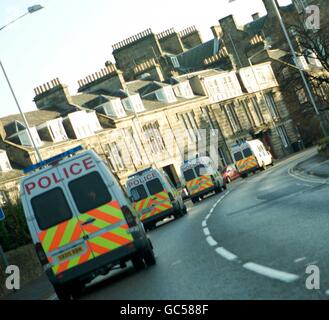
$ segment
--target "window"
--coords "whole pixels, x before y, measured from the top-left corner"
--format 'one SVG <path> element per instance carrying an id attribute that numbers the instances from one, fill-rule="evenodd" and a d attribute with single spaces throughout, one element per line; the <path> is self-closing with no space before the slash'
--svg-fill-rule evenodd
<path id="1" fill-rule="evenodd" d="M 236 132 L 240 130 L 241 128 L 240 124 L 235 111 L 234 108 L 235 108 L 234 104 L 231 103 L 231 104 L 225 106 L 226 113 L 232 128 L 233 132 Z"/>
<path id="2" fill-rule="evenodd" d="M 181 120 L 183 123 L 191 141 L 194 142 L 201 140 L 201 136 L 199 132 L 199 129 L 195 120 L 195 115 L 193 111 L 186 113 L 180 115 Z"/>
<path id="3" fill-rule="evenodd" d="M 154 195 L 159 193 L 163 191 L 164 189 L 162 184 L 158 178 L 152 180 L 147 182 L 146 184 L 149 191 L 150 195 Z"/>
<path id="4" fill-rule="evenodd" d="M 172 56 L 170 57 L 173 67 L 175 68 L 179 68 L 180 66 L 180 64 L 176 56 Z"/>
<path id="5" fill-rule="evenodd" d="M 139 185 L 139 186 L 132 188 L 130 192 L 133 200 L 135 202 L 142 200 L 148 197 L 148 195 L 143 185 Z"/>
<path id="6" fill-rule="evenodd" d="M 243 159 L 244 158 L 242 152 L 238 151 L 239 152 L 234 153 L 234 157 L 235 161 L 239 161 Z"/>
<path id="7" fill-rule="evenodd" d="M 184 176 L 184 177 L 187 182 L 192 180 L 196 178 L 195 174 L 193 170 L 194 169 L 189 169 L 183 172 Z"/>
<path id="8" fill-rule="evenodd" d="M 289 145 L 289 139 L 288 137 L 285 129 L 284 126 L 278 126 L 277 129 L 279 135 L 281 140 L 284 147 L 287 148 Z"/>
<path id="9" fill-rule="evenodd" d="M 41 230 L 45 230 L 71 219 L 73 215 L 63 192 L 61 188 L 56 188 L 37 196 L 31 199 L 31 203 L 38 225 Z"/>
<path id="10" fill-rule="evenodd" d="M 273 119 L 275 119 L 279 118 L 279 114 L 277 108 L 272 92 L 265 94 L 265 99 L 271 115 Z"/>
<path id="11" fill-rule="evenodd" d="M 255 122 L 252 114 L 250 110 L 250 108 L 248 102 L 244 100 L 243 99 L 240 103 L 242 106 L 244 111 L 251 126 L 253 127 L 255 126 Z"/>
<path id="12" fill-rule="evenodd" d="M 197 176 L 202 176 L 202 174 L 205 174 L 206 167 L 204 166 L 206 165 L 200 164 L 195 167 L 195 171 Z"/>
<path id="13" fill-rule="evenodd" d="M 69 188 L 74 199 L 78 209 L 80 213 L 85 213 L 91 210 L 99 207 L 105 204 L 111 202 L 112 198 L 102 178 L 98 172 L 93 172 L 89 174 L 77 179 L 70 182 L 69 184 Z"/>
<path id="14" fill-rule="evenodd" d="M 217 129 L 217 125 L 216 127 L 215 122 L 210 115 L 210 112 L 209 107 L 203 107 L 205 108 L 201 108 L 202 114 L 205 120 L 208 124 L 211 130 L 211 134 L 214 136 L 216 135 Z"/>
<path id="15" fill-rule="evenodd" d="M 257 98 L 255 97 L 254 96 L 251 100 L 254 112 L 257 118 L 258 124 L 259 125 L 263 123 L 264 123 L 264 121 L 261 110 L 260 109 Z"/>
<path id="16" fill-rule="evenodd" d="M 131 127 L 130 129 L 129 129 L 125 131 L 129 146 L 131 147 L 131 149 L 133 156 L 133 160 L 140 164 L 142 163 L 142 157 L 134 136 L 134 133 Z"/>
<path id="17" fill-rule="evenodd" d="M 114 171 L 116 171 L 125 169 L 125 165 L 122 158 L 122 154 L 121 151 L 116 142 L 112 142 L 114 143 L 108 144 L 106 145 L 108 152 L 110 160 L 114 168 Z"/>
<path id="18" fill-rule="evenodd" d="M 143 130 L 146 137 L 149 140 L 151 149 L 152 149 L 152 152 L 156 153 L 160 153 L 164 151 L 165 151 L 165 145 L 162 137 L 160 131 L 160 127 L 157 121 L 156 122 L 147 124 L 143 126 Z"/>
<path id="19" fill-rule="evenodd" d="M 247 149 L 243 149 L 243 152 L 244 158 L 247 158 L 253 155 L 251 149 L 249 148 L 245 148 Z"/>
<path id="20" fill-rule="evenodd" d="M 174 87 L 174 91 L 176 95 L 176 96 L 185 98 L 189 99 L 194 97 L 194 94 L 190 85 L 188 81 L 181 83 L 178 85 Z"/>

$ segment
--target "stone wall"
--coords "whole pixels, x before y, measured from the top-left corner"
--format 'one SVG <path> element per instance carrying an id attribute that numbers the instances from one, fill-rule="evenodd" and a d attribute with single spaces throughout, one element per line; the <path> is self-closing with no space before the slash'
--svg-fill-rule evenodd
<path id="1" fill-rule="evenodd" d="M 31 244 L 6 253 L 9 265 L 14 265 L 18 266 L 20 270 L 21 288 L 25 286 L 25 285 L 41 276 L 43 274 L 43 270 L 35 252 L 34 246 L 35 245 Z M 1 261 L 0 266 L 0 297 L 11 293 L 12 291 L 6 289 L 5 285 L 6 277 L 5 269 Z"/>

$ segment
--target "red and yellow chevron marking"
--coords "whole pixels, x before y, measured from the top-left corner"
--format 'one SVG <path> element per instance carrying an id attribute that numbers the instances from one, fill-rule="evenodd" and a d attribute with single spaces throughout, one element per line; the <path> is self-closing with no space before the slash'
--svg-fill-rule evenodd
<path id="1" fill-rule="evenodd" d="M 163 191 L 153 196 L 151 196 L 140 201 L 134 203 L 134 207 L 137 211 L 141 213 L 146 209 L 150 208 L 151 209 L 148 213 L 142 214 L 141 218 L 141 222 L 147 219 L 165 211 L 173 208 L 173 206 L 170 200 L 170 198 L 167 192 Z"/>
<path id="2" fill-rule="evenodd" d="M 69 269 L 74 267 L 102 254 L 107 253 L 133 241 L 133 237 L 128 231 L 129 227 L 121 210 L 119 203 L 115 200 L 96 209 L 94 209 L 84 214 L 79 215 L 79 218 L 73 218 L 49 229 L 39 233 L 39 237 L 49 261 L 52 265 L 53 270 L 55 274 L 61 273 Z M 80 251 L 74 252 L 75 249 L 68 249 L 68 259 L 61 262 L 56 259 L 49 256 L 49 253 L 66 245 L 73 244 L 77 241 L 83 238 L 87 234 L 91 238 L 83 244 L 84 251 L 79 254 Z M 101 232 L 104 228 L 120 223 L 124 222 L 121 226 L 115 227 L 109 231 Z M 84 225 L 82 224 L 91 219 L 95 219 L 90 224 Z M 99 232 L 99 235 L 95 237 L 91 236 L 96 232 Z M 72 252 L 72 258 L 70 258 L 70 252 Z"/>
<path id="3" fill-rule="evenodd" d="M 201 176 L 199 177 L 194 179 L 188 182 L 187 183 L 186 185 L 189 192 L 192 196 L 209 188 L 211 188 L 215 185 L 214 184 L 210 176 Z"/>
<path id="4" fill-rule="evenodd" d="M 250 157 L 242 159 L 242 160 L 236 162 L 236 165 L 240 173 L 244 173 L 243 172 L 253 168 L 257 168 L 258 164 L 257 163 L 257 158 L 256 160 L 255 156 L 250 156 Z"/>

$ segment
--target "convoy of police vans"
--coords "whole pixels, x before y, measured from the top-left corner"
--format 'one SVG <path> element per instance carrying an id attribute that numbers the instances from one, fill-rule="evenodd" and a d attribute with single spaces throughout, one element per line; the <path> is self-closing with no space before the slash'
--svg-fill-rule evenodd
<path id="1" fill-rule="evenodd" d="M 27 175 L 21 180 L 21 199 L 29 230 L 39 259 L 59 299 L 69 299 L 78 295 L 84 286 L 100 275 L 105 275 L 111 270 L 119 267 L 123 268 L 129 260 L 137 270 L 157 264 L 152 244 L 145 231 L 153 229 L 158 222 L 172 216 L 177 219 L 185 215 L 188 211 L 181 194 L 165 172 L 152 167 L 139 171 L 128 177 L 125 192 L 105 162 L 93 151 L 78 147 L 36 164 L 24 170 Z M 227 188 L 220 171 L 209 157 L 197 157 L 183 163 L 181 167 L 181 177 L 188 196 L 194 204 L 210 193 L 218 193 Z M 244 175 L 273 163 L 273 159 L 259 140 L 232 147 L 232 155 L 240 174 Z"/>
<path id="2" fill-rule="evenodd" d="M 126 186 L 133 205 L 138 214 L 140 219 L 143 223 L 146 230 L 154 229 L 156 223 L 168 217 L 173 216 L 176 218 L 180 218 L 187 213 L 187 209 L 182 197 L 165 172 L 161 172 L 157 169 L 153 168 L 149 168 L 142 171 L 137 172 L 129 177 Z"/>
<path id="3" fill-rule="evenodd" d="M 226 182 L 223 178 L 221 174 L 215 166 L 211 158 L 207 157 L 199 157 L 192 160 L 185 161 L 181 168 L 181 172 L 189 195 L 193 203 L 199 202 L 206 195 L 213 192 L 218 193 L 225 189 L 226 189 Z"/>

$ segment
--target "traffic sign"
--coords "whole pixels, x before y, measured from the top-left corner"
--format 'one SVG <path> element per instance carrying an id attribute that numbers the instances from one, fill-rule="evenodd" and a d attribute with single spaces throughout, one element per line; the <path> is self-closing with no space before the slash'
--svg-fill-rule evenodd
<path id="1" fill-rule="evenodd" d="M 5 218 L 5 214 L 2 208 L 0 208 L 0 221 L 4 220 Z"/>

